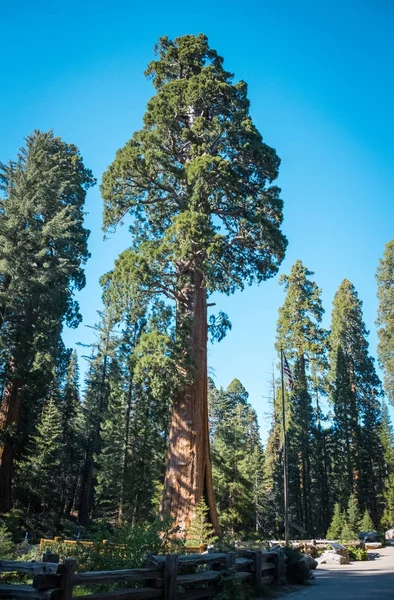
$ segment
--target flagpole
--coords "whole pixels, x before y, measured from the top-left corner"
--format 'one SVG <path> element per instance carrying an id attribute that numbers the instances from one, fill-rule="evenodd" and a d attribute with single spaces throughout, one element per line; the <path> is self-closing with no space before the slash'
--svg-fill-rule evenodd
<path id="1" fill-rule="evenodd" d="M 289 534 L 288 511 L 288 482 L 287 459 L 287 445 L 286 426 L 285 403 L 284 380 L 283 350 L 281 348 L 281 377 L 282 399 L 282 415 L 283 437 L 283 471 L 284 493 L 284 515 L 285 535 L 285 539 L 286 547 L 289 543 Z"/>

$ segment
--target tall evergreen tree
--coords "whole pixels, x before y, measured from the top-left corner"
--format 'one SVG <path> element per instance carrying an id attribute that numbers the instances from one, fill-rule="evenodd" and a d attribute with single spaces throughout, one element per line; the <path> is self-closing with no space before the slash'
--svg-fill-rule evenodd
<path id="1" fill-rule="evenodd" d="M 271 428 L 265 449 L 264 466 L 264 495 L 265 499 L 264 514 L 264 524 L 263 529 L 269 538 L 276 538 L 284 535 L 284 496 L 283 473 L 283 435 L 282 420 L 278 408 L 280 401 L 280 397 L 274 405 Z M 281 393 L 279 389 L 278 394 Z"/>
<path id="2" fill-rule="evenodd" d="M 18 480 L 23 484 L 23 500 L 29 512 L 54 511 L 59 515 L 61 514 L 63 493 L 62 485 L 64 484 L 63 474 L 61 469 L 63 458 L 62 421 L 61 413 L 52 399 L 44 406 L 41 418 L 37 426 L 36 432 L 31 436 L 28 446 L 27 458 L 19 465 L 20 472 Z"/>
<path id="3" fill-rule="evenodd" d="M 212 437 L 213 482 L 217 498 L 221 526 L 233 534 L 241 532 L 245 534 L 260 530 L 262 522 L 263 498 L 263 480 L 264 464 L 263 451 L 259 435 L 256 413 L 248 402 L 248 394 L 238 379 L 234 379 L 226 390 L 221 389 L 210 398 L 211 412 L 215 412 L 217 417 L 217 425 Z"/>
<path id="4" fill-rule="evenodd" d="M 130 286 L 136 287 L 147 296 L 164 295 L 176 305 L 177 341 L 180 352 L 179 372 L 184 374 L 183 389 L 175 396 L 162 510 L 173 515 L 181 529 L 187 529 L 201 496 L 205 497 L 215 529 L 219 528 L 212 484 L 208 428 L 207 389 L 207 296 L 216 291 L 231 293 L 255 281 L 260 282 L 274 275 L 284 256 L 286 241 L 280 230 L 282 219 L 282 204 L 277 186 L 272 185 L 278 174 L 279 160 L 274 150 L 265 144 L 250 117 L 245 82 L 233 83 L 232 75 L 223 69 L 223 59 L 209 47 L 207 37 L 188 35 L 172 40 L 162 37 L 156 47 L 157 59 L 149 64 L 146 74 L 153 82 L 157 92 L 148 104 L 143 126 L 117 154 L 116 159 L 103 176 L 102 191 L 105 203 L 104 228 L 114 227 L 128 213 L 137 218 L 132 221 L 133 246 L 119 258 L 118 269 L 125 261 L 129 266 L 128 275 Z M 229 320 L 223 315 L 215 329 L 217 336 L 222 337 Z"/>
<path id="5" fill-rule="evenodd" d="M 394 239 L 386 244 L 384 255 L 380 262 L 377 270 L 378 296 L 379 303 L 377 320 L 379 341 L 378 348 L 378 357 L 384 373 L 384 386 L 385 392 L 391 403 L 394 403 Z"/>
<path id="6" fill-rule="evenodd" d="M 313 274 L 298 260 L 293 266 L 289 275 L 280 277 L 286 291 L 285 301 L 279 312 L 276 347 L 278 351 L 283 350 L 293 367 L 294 383 L 294 390 L 287 398 L 288 424 L 289 488 L 290 514 L 292 519 L 308 531 L 314 534 L 316 527 L 321 531 L 324 527 L 323 522 L 315 523 L 314 514 L 319 515 L 319 520 L 324 514 L 324 498 L 315 496 L 313 483 L 324 464 L 322 455 L 318 465 L 313 459 L 313 455 L 316 450 L 315 437 L 317 426 L 316 414 L 312 404 L 312 392 L 316 384 L 315 374 L 324 367 L 326 346 L 326 333 L 321 325 L 323 310 L 321 299 L 321 291 L 310 278 Z"/>
<path id="7" fill-rule="evenodd" d="M 2 395 L 0 402 L 0 511 L 9 511 L 12 501 L 11 492 L 14 459 L 25 443 L 31 427 L 35 425 L 55 372 L 63 321 L 75 328 L 81 319 L 73 293 L 84 286 L 85 280 L 82 267 L 88 258 L 87 243 L 88 232 L 83 226 L 83 207 L 87 190 L 94 182 L 91 172 L 84 167 L 81 156 L 75 146 L 64 142 L 50 132 L 35 132 L 26 139 L 26 146 L 22 148 L 16 161 L 0 165 L 0 364 Z"/>
<path id="8" fill-rule="evenodd" d="M 97 336 L 97 341 L 93 346 L 91 355 L 89 359 L 89 367 L 86 384 L 86 389 L 83 406 L 83 425 L 85 433 L 84 454 L 79 492 L 78 513 L 79 520 L 84 526 L 88 525 L 94 504 L 95 464 L 95 457 L 101 452 L 101 426 L 108 407 L 108 402 L 110 391 L 110 382 L 111 366 L 117 342 L 114 332 L 116 322 L 112 309 L 106 309 L 100 315 L 101 321 L 95 328 Z"/>
<path id="9" fill-rule="evenodd" d="M 105 517 L 109 520 L 119 520 L 119 509 L 123 476 L 122 470 L 125 450 L 126 399 L 123 387 L 122 374 L 117 359 L 113 359 L 109 368 L 108 381 L 109 390 L 107 407 L 100 424 L 100 451 L 95 457 L 95 471 L 97 483 L 95 487 L 95 496 L 96 516 Z"/>
<path id="10" fill-rule="evenodd" d="M 327 532 L 326 536 L 328 540 L 335 540 L 340 539 L 344 525 L 345 521 L 345 517 L 342 511 L 339 503 L 335 503 L 334 508 L 333 517 Z"/>
<path id="11" fill-rule="evenodd" d="M 63 457 L 62 472 L 64 476 L 64 512 L 67 517 L 75 507 L 79 476 L 81 471 L 83 457 L 83 438 L 84 436 L 82 418 L 82 410 L 79 387 L 79 374 L 78 357 L 75 350 L 70 355 L 66 373 L 64 386 L 60 393 L 59 409 L 62 416 L 62 439 L 64 447 Z"/>
<path id="12" fill-rule="evenodd" d="M 381 524 L 385 527 L 390 528 L 394 528 L 394 474 L 390 474 L 387 479 L 385 483 L 384 504 L 384 508 L 381 520 Z"/>
<path id="13" fill-rule="evenodd" d="M 334 496 L 344 507 L 351 493 L 355 495 L 362 510 L 369 509 L 376 519 L 379 513 L 378 498 L 383 490 L 382 465 L 383 453 L 380 440 L 380 427 L 381 411 L 379 397 L 381 393 L 380 382 L 376 374 L 373 361 L 368 352 L 367 332 L 362 316 L 362 304 L 352 284 L 346 278 L 340 286 L 334 299 L 330 337 L 330 365 L 331 399 L 333 407 L 333 444 L 334 444 L 332 485 Z"/>
<path id="14" fill-rule="evenodd" d="M 360 526 L 361 516 L 357 500 L 353 494 L 349 498 L 348 506 L 346 516 L 346 521 L 351 532 L 358 533 Z"/>
<path id="15" fill-rule="evenodd" d="M 382 525 L 390 528 L 394 526 L 394 434 L 390 417 L 387 404 L 383 401 L 382 406 L 381 431 L 381 444 L 384 452 L 385 468 L 383 475 L 385 482 L 385 486 L 383 500 L 383 512 L 381 521 Z"/>
<path id="16" fill-rule="evenodd" d="M 368 509 L 365 509 L 360 525 L 361 530 L 364 532 L 369 532 L 374 530 L 375 528 L 373 521 L 369 512 Z"/>

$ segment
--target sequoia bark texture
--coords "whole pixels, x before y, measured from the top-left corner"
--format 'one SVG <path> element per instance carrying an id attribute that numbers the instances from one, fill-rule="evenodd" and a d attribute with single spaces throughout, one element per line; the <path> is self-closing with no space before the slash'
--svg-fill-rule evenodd
<path id="1" fill-rule="evenodd" d="M 194 288 L 187 293 L 187 300 L 185 305 L 178 306 L 178 314 L 186 312 L 191 325 L 189 351 L 189 357 L 192 363 L 193 378 L 175 398 L 173 406 L 169 440 L 169 447 L 162 508 L 164 514 L 170 514 L 182 531 L 187 531 L 195 514 L 195 508 L 203 495 L 209 509 L 209 516 L 216 533 L 220 531 L 212 481 L 208 424 L 207 351 L 207 291 L 201 286 L 202 276 L 197 274 Z"/>
<path id="2" fill-rule="evenodd" d="M 6 513 L 12 508 L 12 482 L 13 478 L 14 438 L 19 425 L 22 407 L 22 381 L 13 379 L 7 385 L 4 391 L 0 411 L 0 429 L 5 436 L 0 445 L 0 513 Z"/>

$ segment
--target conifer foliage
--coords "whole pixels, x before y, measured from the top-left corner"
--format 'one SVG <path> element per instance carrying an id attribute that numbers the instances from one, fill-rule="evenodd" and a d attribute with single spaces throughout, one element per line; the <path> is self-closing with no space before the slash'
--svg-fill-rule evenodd
<path id="1" fill-rule="evenodd" d="M 275 151 L 264 143 L 250 116 L 246 83 L 234 83 L 232 74 L 223 68 L 223 59 L 209 45 L 205 35 L 188 35 L 172 40 L 162 37 L 156 47 L 157 59 L 149 64 L 145 74 L 153 81 L 156 93 L 148 103 L 143 126 L 117 154 L 115 160 L 103 176 L 104 227 L 108 229 L 117 225 L 128 212 L 132 217 L 132 247 L 121 255 L 116 268 L 127 274 L 128 285 L 150 299 L 163 296 L 174 303 L 179 356 L 178 372 L 186 374 L 178 394 L 174 396 L 162 512 L 171 514 L 182 529 L 187 530 L 197 504 L 203 494 L 209 507 L 210 518 L 217 532 L 219 527 L 212 483 L 208 433 L 207 386 L 207 296 L 213 292 L 231 293 L 247 284 L 264 281 L 275 274 L 284 256 L 287 243 L 280 229 L 283 217 L 279 188 L 272 183 L 278 177 L 279 160 Z M 228 318 L 220 313 L 218 320 L 213 317 L 211 331 L 220 340 L 228 324 Z"/>
<path id="2" fill-rule="evenodd" d="M 188 541 L 195 545 L 208 544 L 213 543 L 217 538 L 213 529 L 213 527 L 208 518 L 209 510 L 205 502 L 203 497 L 202 497 L 196 507 L 195 515 L 188 532 Z"/>
<path id="3" fill-rule="evenodd" d="M 53 510 L 61 513 L 62 485 L 62 457 L 63 449 L 61 413 L 51 398 L 44 408 L 35 433 L 31 437 L 29 442 L 27 459 L 21 463 L 20 468 L 19 480 L 23 483 L 23 493 L 28 495 L 28 502 L 31 510 L 36 511 Z"/>
<path id="4" fill-rule="evenodd" d="M 380 436 L 381 407 L 379 398 L 381 394 L 381 385 L 376 373 L 373 360 L 369 354 L 366 328 L 362 317 L 362 304 L 354 287 L 348 280 L 344 280 L 337 291 L 334 299 L 330 337 L 330 366 L 331 400 L 333 407 L 333 432 L 332 436 L 333 454 L 333 472 L 332 483 L 335 497 L 344 506 L 351 494 L 355 495 L 363 512 L 367 507 L 376 519 L 379 513 L 378 499 L 383 491 L 384 483 L 382 472 L 384 459 Z"/>
<path id="5" fill-rule="evenodd" d="M 327 532 L 327 540 L 336 540 L 340 539 L 345 522 L 344 514 L 341 509 L 340 503 L 335 503 L 334 508 L 333 516 L 329 528 Z"/>
<path id="6" fill-rule="evenodd" d="M 287 393 L 287 414 L 288 438 L 290 515 L 294 522 L 313 534 L 317 526 L 321 531 L 325 523 L 318 523 L 318 519 L 324 519 L 328 498 L 324 495 L 327 489 L 327 483 L 319 475 L 322 469 L 324 474 L 326 456 L 322 452 L 322 446 L 317 444 L 318 431 L 317 414 L 311 399 L 322 394 L 322 385 L 317 377 L 324 372 L 326 357 L 326 333 L 321 325 L 323 310 L 321 298 L 321 291 L 311 278 L 313 274 L 298 259 L 287 276 L 282 276 L 281 280 L 286 292 L 286 297 L 283 305 L 279 310 L 276 347 L 279 352 L 283 349 L 292 367 L 294 379 L 294 389 L 291 394 Z"/>
<path id="7" fill-rule="evenodd" d="M 275 353 L 286 355 L 294 380 L 294 389 L 282 389 L 280 372 L 272 370 L 272 422 L 265 448 L 262 444 L 257 416 L 244 385 L 235 376 L 226 389 L 208 379 L 207 340 L 220 341 L 232 324 L 225 313 L 208 314 L 209 295 L 219 292 L 230 294 L 276 275 L 288 243 L 282 232 L 283 205 L 276 182 L 280 162 L 275 150 L 265 144 L 250 115 L 246 84 L 224 69 L 224 61 L 202 34 L 160 38 L 146 73 L 157 92 L 149 101 L 141 129 L 121 148 L 103 176 L 104 228 L 107 232 L 129 217 L 131 245 L 116 259 L 113 269 L 101 276 L 102 306 L 88 353 L 84 381 L 80 382 L 80 356 L 63 345 L 62 326 L 77 327 L 82 318 L 74 295 L 85 286 L 84 266 L 89 257 L 83 217 L 87 190 L 96 183 L 76 147 L 47 132 L 34 131 L 14 161 L 0 165 L 0 515 L 33 538 L 79 529 L 88 535 L 91 525 L 117 530 L 116 535 L 137 534 L 153 522 L 157 541 L 158 517 L 173 518 L 180 538 L 194 545 L 214 542 L 221 531 L 237 539 L 270 539 L 284 537 L 284 446 L 282 400 L 284 394 L 288 464 L 288 493 L 291 536 L 353 540 L 362 531 L 394 526 L 394 437 L 387 401 L 394 403 L 394 240 L 388 243 L 377 271 L 379 359 L 385 379 L 382 387 L 370 354 L 361 301 L 353 284 L 345 278 L 335 294 L 329 332 L 324 328 L 322 294 L 312 272 L 299 259 L 280 280 L 285 295 L 277 321 Z M 0 522 L 0 555 L 12 552 L 12 535 Z"/>
<path id="8" fill-rule="evenodd" d="M 379 303 L 377 320 L 379 341 L 378 350 L 378 358 L 384 372 L 384 382 L 385 392 L 391 403 L 394 403 L 394 239 L 386 244 L 384 255 L 380 262 L 377 270 L 378 296 Z"/>
<path id="9" fill-rule="evenodd" d="M 264 465 L 264 454 L 255 411 L 248 402 L 248 394 L 239 380 L 234 379 L 226 390 L 217 390 L 212 381 L 209 395 L 211 419 L 211 442 L 213 466 L 213 480 L 217 501 L 221 526 L 232 534 L 261 532 L 264 515 L 264 494 L 263 487 Z"/>
<path id="10" fill-rule="evenodd" d="M 0 407 L 0 511 L 8 511 L 12 504 L 11 490 L 15 459 L 20 453 L 35 425 L 56 370 L 62 358 L 61 334 L 63 321 L 73 328 L 82 320 L 72 293 L 85 285 L 83 266 L 88 257 L 87 244 L 88 231 L 83 227 L 83 213 L 86 190 L 96 182 L 90 171 L 85 168 L 80 154 L 74 145 L 65 143 L 51 132 L 34 131 L 27 139 L 16 160 L 0 166 L 0 370 L 2 395 Z M 20 424 L 31 423 L 32 427 Z"/>

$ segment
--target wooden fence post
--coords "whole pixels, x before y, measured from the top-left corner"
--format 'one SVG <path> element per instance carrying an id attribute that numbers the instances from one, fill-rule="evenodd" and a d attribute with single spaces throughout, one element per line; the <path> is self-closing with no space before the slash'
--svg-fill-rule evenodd
<path id="1" fill-rule="evenodd" d="M 49 575 L 44 574 L 34 575 L 32 584 L 35 589 L 40 590 L 47 589 L 56 585 L 56 575 L 51 574 Z M 48 551 L 43 554 L 42 562 L 55 563 L 59 563 L 59 555 Z"/>
<path id="2" fill-rule="evenodd" d="M 227 553 L 226 562 L 226 570 L 232 570 L 235 566 L 236 559 L 237 553 L 235 552 L 229 552 Z"/>
<path id="3" fill-rule="evenodd" d="M 48 562 L 55 563 L 59 563 L 59 554 L 53 553 L 49 551 L 46 551 L 43 555 L 42 563 L 43 562 Z"/>
<path id="4" fill-rule="evenodd" d="M 277 554 L 276 559 L 276 577 L 277 583 L 281 584 L 285 584 L 286 582 L 286 577 L 285 556 L 284 551 L 280 548 L 279 547 L 276 553 Z"/>
<path id="5" fill-rule="evenodd" d="M 75 559 L 64 559 L 62 566 L 63 570 L 62 576 L 61 589 L 59 599 L 62 600 L 71 600 L 73 593 L 73 579 L 76 568 L 77 562 Z"/>
<path id="6" fill-rule="evenodd" d="M 163 600 L 175 600 L 176 597 L 177 581 L 178 561 L 179 557 L 177 554 L 170 554 L 165 557 L 164 573 L 163 574 L 164 591 Z"/>
<path id="7" fill-rule="evenodd" d="M 254 567 L 253 580 L 253 584 L 256 590 L 257 590 L 261 587 L 262 573 L 263 556 L 262 551 L 258 550 L 254 552 Z"/>

